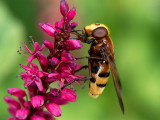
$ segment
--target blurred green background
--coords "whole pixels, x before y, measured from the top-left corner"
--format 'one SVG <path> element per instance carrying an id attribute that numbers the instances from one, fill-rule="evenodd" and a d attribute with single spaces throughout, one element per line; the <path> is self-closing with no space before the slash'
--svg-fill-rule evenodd
<path id="1" fill-rule="evenodd" d="M 106 24 L 110 30 L 110 35 L 114 43 L 116 63 L 119 74 L 122 84 L 122 93 L 125 109 L 125 113 L 123 116 L 120 109 L 113 82 L 112 77 L 110 77 L 109 82 L 101 96 L 97 99 L 93 99 L 88 96 L 88 83 L 86 83 L 84 90 L 77 86 L 77 93 L 78 97 L 76 102 L 62 107 L 62 117 L 58 118 L 60 120 L 129 120 L 160 120 L 160 114 L 160 64 L 159 62 L 160 58 L 159 54 L 160 50 L 160 0 L 78 0 L 80 1 L 70 0 L 70 7 L 75 6 L 77 9 L 77 15 L 75 20 L 79 21 L 79 25 L 77 29 L 83 29 L 87 25 L 98 22 Z M 7 111 L 7 107 L 2 98 L 7 95 L 7 87 L 16 87 L 23 88 L 23 81 L 19 78 L 15 78 L 21 71 L 19 64 L 21 63 L 26 64 L 24 56 L 20 56 L 16 52 L 23 43 L 25 41 L 29 40 L 28 36 L 32 35 L 36 38 L 40 38 L 40 28 L 38 28 L 37 0 L 0 0 L 0 65 L 1 63 L 0 72 L 0 120 L 5 120 L 9 115 Z M 83 56 L 87 56 L 89 45 L 84 44 L 82 50 L 77 51 Z M 88 77 L 88 69 L 83 73 L 78 73 Z M 81 60 L 80 63 L 87 64 L 87 60 Z M 57 0 L 49 0 L 53 2 Z"/>

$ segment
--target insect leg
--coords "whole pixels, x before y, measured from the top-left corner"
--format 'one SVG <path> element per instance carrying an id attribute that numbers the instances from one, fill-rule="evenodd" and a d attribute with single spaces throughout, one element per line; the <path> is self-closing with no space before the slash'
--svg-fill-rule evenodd
<path id="1" fill-rule="evenodd" d="M 83 66 L 79 69 L 74 72 L 75 73 L 81 71 L 83 69 L 89 68 L 88 67 L 88 65 L 85 65 Z"/>
<path id="2" fill-rule="evenodd" d="M 95 57 L 87 56 L 86 57 L 74 58 L 77 60 L 86 58 L 89 59 L 93 59 L 104 60 L 104 58 Z"/>
<path id="3" fill-rule="evenodd" d="M 61 86 L 61 90 L 65 88 L 71 84 L 76 81 L 85 81 L 91 78 L 87 78 L 85 77 L 83 78 L 77 79 L 73 79 L 73 80 L 66 84 L 62 87 Z"/>

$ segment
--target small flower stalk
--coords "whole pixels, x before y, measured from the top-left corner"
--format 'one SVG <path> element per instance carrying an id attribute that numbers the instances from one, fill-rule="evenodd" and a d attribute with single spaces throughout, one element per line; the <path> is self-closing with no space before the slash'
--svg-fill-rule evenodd
<path id="1" fill-rule="evenodd" d="M 31 36 L 32 42 L 30 43 L 33 47 L 33 50 L 29 49 L 29 48 L 25 43 L 23 49 L 22 47 L 18 53 L 27 56 L 26 60 L 28 64 L 24 65 L 20 64 L 20 66 L 25 72 L 20 73 L 19 77 L 20 76 L 24 82 L 24 86 L 27 90 L 23 90 L 18 88 L 8 88 L 8 93 L 16 97 L 17 99 L 8 96 L 4 97 L 4 100 L 9 106 L 8 110 L 12 117 L 8 118 L 8 120 L 55 120 L 55 117 L 61 116 L 62 112 L 60 106 L 67 104 L 70 102 L 75 102 L 77 97 L 75 91 L 73 91 L 73 87 L 72 83 L 70 84 L 72 89 L 66 88 L 65 85 L 69 83 L 74 79 L 80 79 L 84 77 L 75 74 L 75 72 L 81 68 L 81 64 L 76 64 L 76 58 L 70 54 L 70 50 L 71 51 L 82 48 L 82 46 L 77 39 L 71 39 L 70 36 L 72 30 L 79 24 L 75 22 L 71 22 L 74 18 L 76 14 L 76 9 L 74 8 L 70 9 L 66 1 L 67 0 L 60 0 L 60 11 L 62 15 L 61 21 L 57 21 L 53 26 L 49 23 L 40 23 L 39 25 L 42 30 L 54 38 L 54 41 L 44 40 L 42 45 L 34 41 Z M 48 49 L 49 53 L 48 55 L 45 55 L 41 52 L 45 49 Z M 59 86 L 57 88 L 53 88 L 53 86 L 57 81 Z M 36 59 L 39 65 L 37 65 L 32 61 Z M 75 81 L 79 84 L 80 81 Z"/>

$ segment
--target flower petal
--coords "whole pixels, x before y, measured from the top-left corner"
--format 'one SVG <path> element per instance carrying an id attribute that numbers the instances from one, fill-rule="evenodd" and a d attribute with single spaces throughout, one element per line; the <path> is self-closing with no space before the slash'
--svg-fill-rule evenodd
<path id="1" fill-rule="evenodd" d="M 69 31 L 71 31 L 79 24 L 76 22 L 72 22 L 69 27 Z"/>
<path id="2" fill-rule="evenodd" d="M 82 46 L 82 44 L 80 44 L 80 41 L 76 39 L 69 39 L 67 42 L 68 49 L 71 50 L 80 49 Z"/>
<path id="3" fill-rule="evenodd" d="M 45 105 L 47 110 L 52 114 L 57 117 L 61 116 L 62 111 L 61 110 L 59 106 L 57 104 L 53 103 L 48 103 Z"/>
<path id="4" fill-rule="evenodd" d="M 63 105 L 68 104 L 68 101 L 64 99 L 60 96 L 54 98 L 49 102 L 55 103 L 59 105 Z"/>
<path id="5" fill-rule="evenodd" d="M 77 97 L 76 93 L 70 89 L 64 88 L 61 93 L 62 98 L 67 100 L 71 102 L 75 102 Z"/>
<path id="6" fill-rule="evenodd" d="M 68 12 L 67 17 L 70 21 L 71 20 L 75 17 L 76 13 L 76 8 L 73 8 Z"/>
<path id="7" fill-rule="evenodd" d="M 61 60 L 64 62 L 66 62 L 74 60 L 70 53 L 66 52 L 63 52 L 61 56 Z"/>
<path id="8" fill-rule="evenodd" d="M 44 40 L 43 43 L 48 49 L 53 49 L 53 45 L 52 42 L 51 42 L 48 40 Z"/>
<path id="9" fill-rule="evenodd" d="M 56 57 L 52 57 L 51 62 L 50 60 L 51 65 L 55 65 L 59 63 L 59 61 Z"/>
<path id="10" fill-rule="evenodd" d="M 60 10 L 62 15 L 64 16 L 68 13 L 69 9 L 69 7 L 66 1 L 67 0 L 61 0 L 60 5 Z"/>
<path id="11" fill-rule="evenodd" d="M 39 25 L 43 31 L 47 33 L 49 35 L 53 37 L 55 36 L 55 31 L 56 31 L 54 27 L 49 23 L 45 24 L 41 23 Z"/>
<path id="12" fill-rule="evenodd" d="M 14 96 L 18 97 L 22 97 L 26 96 L 26 95 L 25 91 L 18 88 L 8 88 L 8 93 Z"/>
<path id="13" fill-rule="evenodd" d="M 36 56 L 43 70 L 46 71 L 46 68 L 48 64 L 48 60 L 42 53 L 38 51 L 37 53 L 36 51 Z"/>
<path id="14" fill-rule="evenodd" d="M 32 61 L 35 57 L 33 54 L 32 56 L 31 56 L 25 60 L 28 62 L 31 63 Z"/>
<path id="15" fill-rule="evenodd" d="M 31 102 L 34 108 L 38 108 L 42 106 L 43 106 L 44 102 L 44 100 L 43 96 L 38 95 L 36 96 L 35 96 L 31 98 Z"/>
<path id="16" fill-rule="evenodd" d="M 9 107 L 8 109 L 9 113 L 13 116 L 16 116 L 17 109 L 13 108 L 14 107 Z"/>
<path id="17" fill-rule="evenodd" d="M 21 109 L 19 109 L 16 113 L 16 118 L 21 119 L 26 119 L 29 113 L 29 109 L 23 108 Z"/>
<path id="18" fill-rule="evenodd" d="M 43 91 L 43 87 L 41 79 L 36 79 L 35 82 L 40 91 Z"/>
<path id="19" fill-rule="evenodd" d="M 4 96 L 4 101 L 11 107 L 16 109 L 20 109 L 21 107 L 18 101 L 8 96 L 6 96 L 5 98 Z"/>
<path id="20" fill-rule="evenodd" d="M 59 73 L 51 73 L 47 76 L 50 78 L 51 77 L 55 77 L 59 76 Z"/>
<path id="21" fill-rule="evenodd" d="M 34 45 L 34 53 L 38 51 L 39 51 L 40 47 L 39 43 L 37 42 L 35 42 Z"/>

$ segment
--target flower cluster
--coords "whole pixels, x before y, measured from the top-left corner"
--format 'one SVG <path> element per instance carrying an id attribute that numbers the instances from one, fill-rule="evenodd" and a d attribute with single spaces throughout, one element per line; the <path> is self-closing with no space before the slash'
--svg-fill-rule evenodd
<path id="1" fill-rule="evenodd" d="M 65 88 L 65 84 L 70 84 L 71 81 L 75 79 L 80 79 L 84 76 L 79 76 L 74 73 L 81 68 L 81 64 L 76 64 L 76 58 L 70 54 L 70 51 L 82 48 L 82 46 L 77 39 L 70 39 L 70 34 L 78 24 L 78 23 L 70 21 L 75 17 L 76 13 L 75 7 L 70 10 L 68 5 L 65 0 L 61 0 L 60 5 L 60 10 L 63 17 L 62 17 L 61 21 L 57 21 L 54 26 L 49 23 L 42 24 L 44 23 L 39 24 L 42 30 L 54 38 L 54 41 L 44 40 L 41 47 L 38 42 L 34 42 L 33 37 L 31 44 L 35 50 L 30 50 L 28 46 L 24 43 L 24 47 L 19 50 L 18 53 L 27 56 L 27 65 L 20 64 L 20 67 L 26 71 L 19 74 L 23 81 L 24 79 L 24 85 L 27 90 L 27 94 L 24 90 L 17 88 L 8 88 L 8 93 L 18 98 L 17 99 L 7 96 L 4 99 L 9 106 L 8 110 L 12 117 L 7 120 L 55 120 L 55 116 L 60 117 L 62 112 L 60 106 L 68 103 L 69 102 L 75 102 L 77 96 L 75 92 L 71 89 Z M 49 50 L 49 55 L 45 56 L 42 52 L 45 48 Z M 53 88 L 53 85 L 58 81 L 59 88 Z M 39 65 L 33 63 L 34 58 L 38 60 Z M 75 81 L 79 84 L 80 81 Z M 41 69 L 38 68 L 40 64 Z M 71 84 L 71 88 L 73 88 L 72 83 Z M 45 107 L 47 111 L 44 110 Z M 26 52 L 26 54 L 23 53 Z"/>

